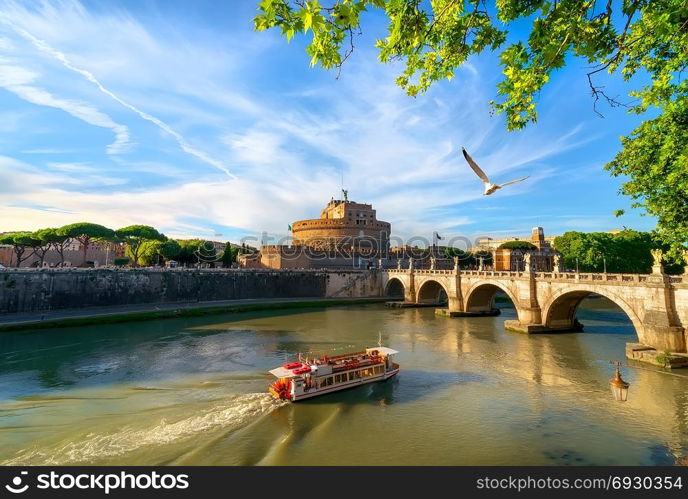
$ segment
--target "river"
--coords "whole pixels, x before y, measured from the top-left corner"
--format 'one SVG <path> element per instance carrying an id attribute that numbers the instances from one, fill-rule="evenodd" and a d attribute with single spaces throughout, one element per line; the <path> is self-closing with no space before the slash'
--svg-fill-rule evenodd
<path id="1" fill-rule="evenodd" d="M 505 304 L 501 316 L 480 318 L 436 318 L 432 309 L 388 309 L 379 304 L 245 313 L 0 334 L 0 463 L 6 465 L 75 464 L 160 465 L 667 465 L 688 454 L 688 377 L 637 364 L 622 368 L 622 376 L 631 383 L 627 403 L 614 401 L 607 383 L 614 371 L 608 360 L 624 360 L 624 344 L 637 339 L 625 314 L 603 298 L 585 300 L 577 316 L 586 327 L 584 333 L 528 335 L 504 331 L 503 320 L 516 317 L 513 308 Z M 399 350 L 400 374 L 394 379 L 292 404 L 275 401 L 266 392 L 270 370 L 300 351 L 329 353 L 375 345 L 380 334 L 384 345 Z"/>

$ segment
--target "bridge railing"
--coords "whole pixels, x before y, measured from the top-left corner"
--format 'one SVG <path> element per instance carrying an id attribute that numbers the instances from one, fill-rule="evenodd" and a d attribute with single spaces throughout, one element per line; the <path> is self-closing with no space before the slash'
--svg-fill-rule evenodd
<path id="1" fill-rule="evenodd" d="M 572 281 L 595 282 L 633 283 L 646 282 L 650 274 L 633 274 L 599 273 L 555 272 L 534 272 L 533 277 L 537 279 L 546 280 L 563 280 Z M 524 271 L 480 270 L 465 270 L 461 269 L 459 274 L 463 276 L 488 277 L 517 278 L 529 278 L 529 273 Z M 446 270 L 414 269 L 414 274 L 419 275 L 429 275 L 446 276 L 455 274 L 455 270 Z M 673 284 L 688 284 L 688 276 L 685 275 L 681 276 L 669 276 L 669 282 Z M 409 271 L 407 268 L 398 269 L 385 269 L 391 274 L 403 274 Z"/>

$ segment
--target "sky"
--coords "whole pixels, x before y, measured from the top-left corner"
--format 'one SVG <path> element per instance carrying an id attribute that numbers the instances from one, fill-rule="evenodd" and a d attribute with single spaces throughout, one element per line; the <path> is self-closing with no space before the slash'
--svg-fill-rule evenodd
<path id="1" fill-rule="evenodd" d="M 535 226 L 543 226 L 548 236 L 571 230 L 602 231 L 625 227 L 651 231 L 655 221 L 630 208 L 631 200 L 618 194 L 623 178 L 613 178 L 602 168 L 620 149 L 619 137 L 630 133 L 641 121 L 623 108 L 600 107 L 604 118 L 594 113 L 583 62 L 575 60 L 557 72 L 539 96 L 539 121 L 522 131 L 506 132 L 504 118 L 489 111 L 501 74 L 496 52 L 471 58 L 451 81 L 440 81 L 425 94 L 412 99 L 394 84 L 402 66 L 378 63 L 374 40 L 385 36 L 384 17 L 375 11 L 364 15 L 365 31 L 340 73 L 309 66 L 304 35 L 287 43 L 276 30 L 253 31 L 257 0 L 214 0 L 0 1 L 0 231 L 33 230 L 89 220 L 115 229 L 134 224 L 153 225 L 170 237 L 199 237 L 221 241 L 262 240 L 271 244 L 289 241 L 288 225 L 295 220 L 318 217 L 328 200 L 341 197 L 342 180 L 351 200 L 373 204 L 379 219 L 391 222 L 393 235 L 402 240 L 439 233 L 443 238 L 524 236 Z M 463 145 L 493 181 L 502 182 L 529 175 L 530 179 L 483 197 L 481 184 L 460 155 Z M 601 76 L 609 94 L 625 97 L 629 89 L 617 78 Z M 617 209 L 627 209 L 623 218 L 613 216 Z"/>

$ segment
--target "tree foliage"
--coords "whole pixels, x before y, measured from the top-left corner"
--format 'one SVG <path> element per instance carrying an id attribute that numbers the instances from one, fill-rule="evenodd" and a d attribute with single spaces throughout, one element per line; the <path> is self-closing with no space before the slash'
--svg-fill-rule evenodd
<path id="1" fill-rule="evenodd" d="M 635 200 L 633 207 L 643 207 L 649 214 L 658 217 L 657 232 L 662 240 L 670 245 L 670 254 L 674 257 L 678 257 L 684 244 L 688 241 L 688 98 L 664 105 L 664 113 L 654 119 L 644 122 L 628 137 L 622 138 L 624 148 L 606 168 L 615 176 L 623 176 L 629 180 L 622 184 L 621 191 Z"/>
<path id="2" fill-rule="evenodd" d="M 139 254 L 144 243 L 152 241 L 165 241 L 167 238 L 153 227 L 144 225 L 133 225 L 116 230 L 116 235 L 119 239 L 127 244 L 127 252 L 136 266 L 139 261 Z"/>
<path id="3" fill-rule="evenodd" d="M 189 240 L 177 240 L 180 246 L 180 250 L 176 259 L 178 261 L 183 264 L 195 264 L 199 263 L 199 248 L 203 247 L 205 241 L 198 239 L 191 239 Z"/>
<path id="4" fill-rule="evenodd" d="M 562 254 L 564 267 L 575 270 L 577 264 L 580 272 L 599 272 L 603 270 L 606 262 L 606 271 L 613 273 L 647 273 L 651 272 L 653 261 L 650 250 L 656 248 L 667 249 L 667 247 L 651 233 L 625 230 L 614 234 L 608 233 L 586 233 L 574 231 L 565 233 L 554 240 L 554 247 Z M 677 260 L 670 260 L 665 267 L 666 271 L 672 273 L 680 273 L 680 267 Z"/>
<path id="5" fill-rule="evenodd" d="M 176 259 L 181 249 L 180 244 L 175 240 L 168 239 L 166 240 L 146 240 L 141 243 L 140 250 L 137 263 L 139 264 L 148 266 L 153 265 L 159 265 L 169 260 Z"/>
<path id="6" fill-rule="evenodd" d="M 100 241 L 107 241 L 115 238 L 115 233 L 113 230 L 98 224 L 83 222 L 65 225 L 57 230 L 59 234 L 75 239 L 82 244 L 83 258 L 83 265 L 86 265 L 87 251 L 90 244 L 93 240 Z"/>
<path id="7" fill-rule="evenodd" d="M 227 242 L 221 258 L 222 264 L 226 267 L 230 267 L 237 260 L 237 256 L 240 248 L 233 247 L 231 243 Z"/>
<path id="8" fill-rule="evenodd" d="M 40 240 L 46 248 L 46 252 L 50 249 L 54 249 L 60 257 L 60 266 L 64 266 L 64 255 L 65 247 L 70 237 L 60 232 L 58 228 L 46 228 L 44 229 L 39 229 L 33 233 L 35 238 Z M 43 259 L 41 259 L 41 264 L 42 266 Z M 46 257 L 44 253 L 42 258 Z"/>
<path id="9" fill-rule="evenodd" d="M 118 266 L 131 264 L 136 265 L 160 265 L 170 260 L 176 260 L 183 264 L 197 264 L 201 263 L 215 265 L 220 261 L 227 267 L 236 260 L 239 248 L 227 242 L 222 254 L 218 254 L 213 243 L 202 239 L 180 240 L 169 239 L 153 227 L 144 225 L 134 225 L 114 231 L 101 225 L 83 222 L 64 226 L 60 228 L 46 228 L 31 232 L 10 232 L 0 235 L 0 244 L 12 245 L 17 268 L 34 254 L 39 258 L 38 263 L 41 267 L 49 250 L 55 250 L 60 256 L 60 265 L 64 265 L 64 252 L 71 239 L 75 239 L 82 243 L 84 255 L 84 266 L 86 262 L 86 250 L 92 241 L 113 241 L 125 243 L 127 258 L 115 258 L 114 264 Z M 241 249 L 246 252 L 254 252 L 258 250 L 244 244 Z"/>
<path id="10" fill-rule="evenodd" d="M 688 204 L 686 198 L 688 177 L 687 136 L 688 81 L 683 75 L 688 68 L 688 3 L 684 0 L 497 0 L 490 5 L 484 0 L 330 0 L 321 4 L 318 0 L 261 0 L 254 22 L 257 30 L 278 27 L 289 41 L 297 33 L 310 34 L 308 49 L 312 65 L 320 64 L 326 68 L 339 68 L 354 49 L 354 39 L 362 30 L 362 13 L 370 9 L 382 9 L 388 21 L 387 38 L 376 40 L 381 62 L 401 61 L 405 67 L 396 82 L 412 97 L 424 92 L 436 81 L 453 77 L 456 71 L 470 56 L 487 50 L 498 51 L 504 77 L 496 89 L 497 98 L 490 103 L 498 113 L 504 113 L 508 130 L 520 129 L 537 120 L 537 98 L 553 72 L 563 67 L 576 56 L 590 67 L 585 76 L 593 98 L 593 109 L 600 114 L 597 105 L 600 100 L 613 106 L 628 105 L 607 94 L 598 80 L 598 73 L 619 73 L 627 82 L 637 75 L 633 82 L 631 113 L 650 112 L 654 118 L 644 123 L 623 141 L 623 151 L 606 167 L 612 174 L 629 176 L 621 191 L 658 219 L 658 233 L 676 255 L 688 239 Z M 527 37 L 507 36 L 509 30 L 518 26 L 527 30 Z"/>
<path id="11" fill-rule="evenodd" d="M 15 254 L 16 266 L 19 267 L 23 261 L 30 257 L 32 254 L 26 254 L 27 250 L 40 244 L 40 240 L 36 239 L 31 232 L 9 232 L 11 233 L 6 233 L 0 236 L 0 244 L 4 244 L 11 245 Z"/>
<path id="12" fill-rule="evenodd" d="M 527 241 L 519 240 L 512 241 L 508 241 L 500 245 L 498 249 L 504 249 L 515 250 L 528 251 L 537 250 L 537 247 L 533 244 Z"/>

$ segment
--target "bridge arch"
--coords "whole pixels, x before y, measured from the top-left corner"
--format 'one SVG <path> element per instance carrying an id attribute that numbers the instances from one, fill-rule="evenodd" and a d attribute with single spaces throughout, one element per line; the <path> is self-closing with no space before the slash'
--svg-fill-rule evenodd
<path id="1" fill-rule="evenodd" d="M 630 318 L 640 342 L 642 343 L 644 338 L 644 329 L 640 318 L 634 309 L 627 301 L 615 294 L 606 290 L 602 292 L 597 289 L 593 290 L 584 286 L 576 286 L 554 292 L 542 306 L 542 314 L 544 325 L 549 328 L 556 329 L 574 329 L 577 327 L 576 316 L 578 308 L 583 300 L 591 294 L 597 294 L 606 298 L 619 307 Z"/>
<path id="2" fill-rule="evenodd" d="M 405 286 L 401 279 L 397 277 L 393 277 L 388 280 L 385 287 L 384 294 L 385 298 L 386 297 L 398 299 L 403 299 L 405 295 Z"/>
<path id="3" fill-rule="evenodd" d="M 443 303 L 448 301 L 448 297 L 449 295 L 444 285 L 438 281 L 433 279 L 427 279 L 418 288 L 416 303 Z"/>
<path id="4" fill-rule="evenodd" d="M 494 309 L 494 300 L 497 292 L 501 291 L 505 293 L 511 301 L 518 313 L 518 301 L 512 290 L 498 281 L 481 281 L 470 287 L 466 294 L 465 301 L 465 311 L 473 313 L 489 312 Z"/>

